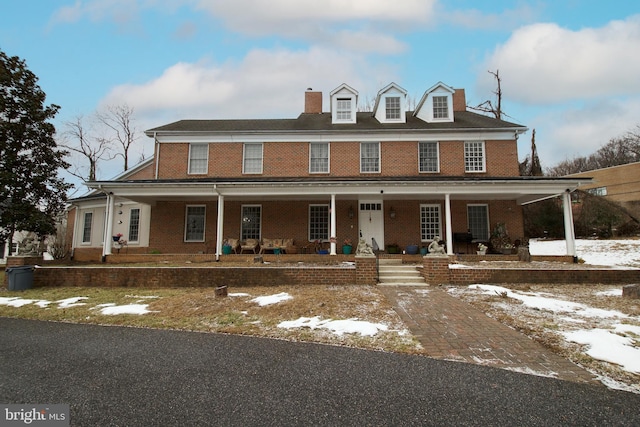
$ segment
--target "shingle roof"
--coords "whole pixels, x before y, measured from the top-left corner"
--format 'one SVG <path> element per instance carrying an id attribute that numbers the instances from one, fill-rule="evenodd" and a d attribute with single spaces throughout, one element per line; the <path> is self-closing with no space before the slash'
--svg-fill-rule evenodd
<path id="1" fill-rule="evenodd" d="M 357 123 L 349 124 L 333 124 L 331 113 L 312 114 L 304 113 L 294 119 L 245 119 L 223 120 L 183 120 L 147 130 L 147 135 L 152 136 L 154 132 L 160 133 L 223 132 L 251 132 L 264 131 L 268 132 L 335 131 L 339 132 L 350 131 L 419 130 L 439 130 L 494 129 L 517 128 L 525 130 L 525 126 L 497 119 L 472 112 L 467 111 L 463 112 L 454 112 L 454 122 L 440 122 L 428 123 L 413 116 L 413 112 L 407 112 L 406 123 L 381 123 L 373 117 L 371 112 L 357 112 Z"/>

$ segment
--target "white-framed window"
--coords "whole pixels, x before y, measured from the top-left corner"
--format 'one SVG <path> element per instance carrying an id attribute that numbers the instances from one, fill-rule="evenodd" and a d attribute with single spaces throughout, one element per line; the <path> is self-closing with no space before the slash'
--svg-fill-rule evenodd
<path id="1" fill-rule="evenodd" d="M 389 96 L 385 98 L 385 102 L 386 120 L 401 120 L 401 101 L 399 96 Z"/>
<path id="2" fill-rule="evenodd" d="M 352 110 L 351 106 L 352 100 L 351 98 L 337 98 L 336 103 L 336 120 L 341 121 L 352 121 Z"/>
<path id="3" fill-rule="evenodd" d="M 361 172 L 366 173 L 375 173 L 380 172 L 380 142 L 362 142 L 360 145 L 360 168 Z"/>
<path id="4" fill-rule="evenodd" d="M 488 204 L 467 204 L 467 212 L 468 228 L 474 240 L 478 240 L 489 241 L 489 225 Z"/>
<path id="5" fill-rule="evenodd" d="M 448 96 L 433 96 L 432 100 L 433 104 L 433 119 L 445 119 L 449 118 Z"/>
<path id="6" fill-rule="evenodd" d="M 465 172 L 485 172 L 485 145 L 484 141 L 465 141 L 464 144 L 464 154 Z"/>
<path id="7" fill-rule="evenodd" d="M 245 143 L 243 149 L 243 174 L 261 174 L 263 170 L 263 143 Z"/>
<path id="8" fill-rule="evenodd" d="M 209 144 L 189 144 L 189 155 L 188 174 L 206 174 L 208 170 L 208 160 Z"/>
<path id="9" fill-rule="evenodd" d="M 130 210 L 129 227 L 128 242 L 139 242 L 140 220 L 140 208 L 134 208 Z"/>
<path id="10" fill-rule="evenodd" d="M 439 172 L 439 142 L 419 142 L 419 172 Z"/>
<path id="11" fill-rule="evenodd" d="M 93 218 L 93 212 L 84 212 L 83 226 L 82 239 L 82 243 L 91 243 L 92 228 Z"/>
<path id="12" fill-rule="evenodd" d="M 261 205 L 243 205 L 241 215 L 241 240 L 252 239 L 261 239 Z"/>
<path id="13" fill-rule="evenodd" d="M 320 143 L 310 143 L 309 152 L 310 153 L 309 168 L 310 173 L 329 173 L 329 142 L 322 142 Z"/>
<path id="14" fill-rule="evenodd" d="M 318 240 L 325 241 L 329 239 L 329 205 L 315 205 L 309 205 L 309 241 L 313 241 Z"/>
<path id="15" fill-rule="evenodd" d="M 437 236 L 442 236 L 441 211 L 439 204 L 421 204 L 420 207 L 421 235 L 421 241 L 432 241 Z"/>
<path id="16" fill-rule="evenodd" d="M 205 229 L 206 205 L 187 205 L 186 208 L 185 233 L 185 242 L 205 242 Z"/>

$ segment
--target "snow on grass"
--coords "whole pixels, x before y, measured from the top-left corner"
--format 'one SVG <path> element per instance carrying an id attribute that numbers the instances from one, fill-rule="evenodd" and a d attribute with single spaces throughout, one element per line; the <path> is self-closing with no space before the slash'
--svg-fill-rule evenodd
<path id="1" fill-rule="evenodd" d="M 601 329 L 592 329 L 588 330 L 582 330 L 562 332 L 562 335 L 569 341 L 588 346 L 585 353 L 593 358 L 613 363 L 619 365 L 625 370 L 633 373 L 640 374 L 640 348 L 634 347 L 634 340 L 628 337 L 624 337 L 609 330 Z"/>
<path id="2" fill-rule="evenodd" d="M 87 297 L 73 297 L 65 299 L 56 301 L 55 301 L 60 309 L 73 307 L 78 306 L 86 305 L 86 303 L 80 303 L 79 301 L 85 300 L 89 298 Z"/>
<path id="3" fill-rule="evenodd" d="M 250 296 L 250 294 L 241 292 L 236 292 L 238 293 L 228 293 L 228 296 L 231 297 L 246 297 Z"/>
<path id="4" fill-rule="evenodd" d="M 37 302 L 38 300 L 24 299 L 16 297 L 0 297 L 0 305 L 5 305 L 13 307 L 20 307 Z"/>
<path id="5" fill-rule="evenodd" d="M 598 296 L 604 296 L 617 297 L 622 296 L 622 288 L 618 288 L 620 289 L 613 289 L 604 291 L 596 292 L 595 295 Z"/>
<path id="6" fill-rule="evenodd" d="M 588 264 L 605 266 L 634 267 L 640 267 L 640 240 L 634 239 L 601 240 L 581 239 L 576 239 L 576 254 Z M 530 245 L 530 253 L 533 255 L 566 255 L 566 240 L 545 240 L 531 239 L 529 243 Z"/>
<path id="7" fill-rule="evenodd" d="M 595 308 L 582 304 L 550 297 L 544 296 L 540 293 L 514 291 L 504 287 L 492 285 L 477 284 L 468 286 L 471 289 L 479 289 L 484 291 L 483 294 L 494 295 L 503 295 L 508 298 L 516 299 L 522 302 L 526 306 L 535 309 L 556 312 L 566 312 L 573 313 L 581 317 L 596 318 L 627 318 L 628 316 L 616 310 L 606 310 Z"/>
<path id="8" fill-rule="evenodd" d="M 371 336 L 375 335 L 380 331 L 385 331 L 389 328 L 384 324 L 361 321 L 355 318 L 343 320 L 337 320 L 327 319 L 323 320 L 317 316 L 310 318 L 304 317 L 291 321 L 284 321 L 277 325 L 281 328 L 299 328 L 306 327 L 312 329 L 317 329 L 321 328 L 330 330 L 337 335 L 342 335 L 346 333 L 357 333 L 364 336 Z"/>
<path id="9" fill-rule="evenodd" d="M 131 314 L 140 315 L 153 312 L 148 309 L 148 304 L 135 304 L 121 305 L 119 306 L 114 304 L 114 305 L 105 306 L 100 309 L 100 313 L 104 315 L 112 315 Z"/>
<path id="10" fill-rule="evenodd" d="M 254 302 L 261 306 L 264 306 L 278 303 L 282 301 L 288 300 L 293 298 L 291 295 L 285 292 L 281 293 L 267 296 L 262 296 L 254 298 L 249 302 Z"/>

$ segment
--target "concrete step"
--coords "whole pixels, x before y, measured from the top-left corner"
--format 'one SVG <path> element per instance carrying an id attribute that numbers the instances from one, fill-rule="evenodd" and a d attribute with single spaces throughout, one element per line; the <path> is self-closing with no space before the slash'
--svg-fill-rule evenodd
<path id="1" fill-rule="evenodd" d="M 390 260 L 380 260 L 379 269 L 379 285 L 408 285 L 415 286 L 426 285 L 420 270 L 417 269 L 415 265 L 407 264 L 402 264 L 402 260 L 388 259 Z"/>

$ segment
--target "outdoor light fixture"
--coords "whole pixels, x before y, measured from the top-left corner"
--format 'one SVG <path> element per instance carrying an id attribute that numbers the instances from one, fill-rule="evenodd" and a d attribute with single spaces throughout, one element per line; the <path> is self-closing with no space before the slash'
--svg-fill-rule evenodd
<path id="1" fill-rule="evenodd" d="M 390 218 L 394 219 L 396 217 L 396 213 L 393 207 L 391 207 L 389 213 Z"/>
<path id="2" fill-rule="evenodd" d="M 354 217 L 354 211 L 352 206 L 350 206 L 348 211 L 348 215 L 349 219 L 353 219 Z"/>

